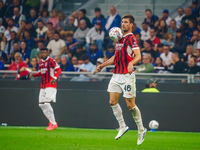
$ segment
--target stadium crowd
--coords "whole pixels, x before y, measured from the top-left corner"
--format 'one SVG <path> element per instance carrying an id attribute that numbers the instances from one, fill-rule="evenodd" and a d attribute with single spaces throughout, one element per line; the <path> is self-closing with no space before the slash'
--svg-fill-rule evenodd
<path id="1" fill-rule="evenodd" d="M 71 16 L 66 16 L 61 10 L 52 9 L 54 5 L 50 1 L 38 0 L 0 0 L 0 70 L 8 69 L 3 66 L 10 63 L 8 70 L 18 70 L 22 73 L 27 67 L 31 70 L 38 70 L 38 62 L 40 58 L 40 49 L 46 46 L 49 50 L 49 55 L 54 58 L 61 67 L 62 71 L 76 71 L 91 72 L 95 70 L 95 65 L 104 62 L 114 55 L 115 49 L 113 42 L 109 39 L 108 32 L 113 27 L 120 27 L 121 21 L 121 17 L 114 6 L 109 7 L 110 15 L 106 17 L 103 15 L 100 8 L 94 8 L 94 17 L 91 21 L 88 17 L 85 9 L 73 12 Z M 200 8 L 198 0 L 193 0 L 192 5 L 184 9 L 178 8 L 178 16 L 173 19 L 170 17 L 168 9 L 164 9 L 160 18 L 149 9 L 144 10 L 145 17 L 142 23 L 142 29 L 138 28 L 136 24 L 133 25 L 133 33 L 136 37 L 139 46 L 141 50 L 142 59 L 134 72 L 145 73 L 184 73 L 195 74 L 200 72 Z M 102 71 L 111 72 L 112 68 L 108 68 Z M 82 65 L 78 68 L 74 67 L 77 65 Z"/>

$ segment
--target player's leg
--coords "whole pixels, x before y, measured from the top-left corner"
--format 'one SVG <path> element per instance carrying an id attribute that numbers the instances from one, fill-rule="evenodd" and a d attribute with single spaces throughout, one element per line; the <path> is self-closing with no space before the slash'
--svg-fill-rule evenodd
<path id="1" fill-rule="evenodd" d="M 138 107 L 136 106 L 135 101 L 135 97 L 131 97 L 133 98 L 125 98 L 127 105 L 127 106 L 132 114 L 133 117 L 137 126 L 138 130 L 138 138 L 137 145 L 141 145 L 144 140 L 146 132 L 148 131 L 146 130 L 148 129 L 144 128 L 142 121 L 141 113 Z"/>
<path id="2" fill-rule="evenodd" d="M 114 138 L 117 140 L 125 134 L 129 129 L 128 125 L 127 127 L 126 125 L 123 117 L 122 110 L 118 102 L 120 97 L 121 93 L 118 93 L 110 92 L 110 100 L 109 102 L 113 111 L 113 113 L 117 120 L 119 124 L 119 131 L 116 137 Z"/>

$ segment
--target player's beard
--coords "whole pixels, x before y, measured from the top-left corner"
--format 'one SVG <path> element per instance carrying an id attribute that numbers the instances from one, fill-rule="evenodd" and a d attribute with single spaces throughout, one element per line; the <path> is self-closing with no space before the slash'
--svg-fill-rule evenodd
<path id="1" fill-rule="evenodd" d="M 47 56 L 43 57 L 42 55 L 42 59 L 45 60 L 47 59 Z"/>

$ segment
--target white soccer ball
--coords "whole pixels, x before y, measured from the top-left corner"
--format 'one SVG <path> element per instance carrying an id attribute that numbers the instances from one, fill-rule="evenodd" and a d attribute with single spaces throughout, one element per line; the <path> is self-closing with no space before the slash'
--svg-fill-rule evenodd
<path id="1" fill-rule="evenodd" d="M 149 127 L 151 129 L 158 129 L 159 125 L 159 124 L 156 120 L 152 120 L 151 122 L 150 120 Z"/>
<path id="2" fill-rule="evenodd" d="M 111 28 L 109 32 L 109 36 L 112 41 L 116 41 L 120 40 L 123 36 L 122 30 L 118 27 L 115 27 Z"/>

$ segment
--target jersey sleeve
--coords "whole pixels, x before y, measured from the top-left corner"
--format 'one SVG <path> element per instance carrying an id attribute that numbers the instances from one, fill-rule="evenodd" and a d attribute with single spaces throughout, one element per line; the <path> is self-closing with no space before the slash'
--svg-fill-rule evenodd
<path id="1" fill-rule="evenodd" d="M 50 63 L 50 67 L 54 69 L 56 69 L 60 67 L 57 62 L 53 59 L 51 59 Z"/>
<path id="2" fill-rule="evenodd" d="M 135 36 L 130 36 L 129 39 L 129 46 L 130 46 L 132 50 L 137 49 L 139 48 L 136 40 Z"/>

